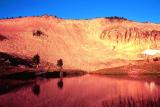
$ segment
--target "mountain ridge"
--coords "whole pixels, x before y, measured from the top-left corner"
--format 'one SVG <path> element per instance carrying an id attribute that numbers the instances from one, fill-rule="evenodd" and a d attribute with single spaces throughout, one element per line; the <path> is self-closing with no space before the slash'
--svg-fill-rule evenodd
<path id="1" fill-rule="evenodd" d="M 133 20 L 130 20 L 126 18 L 118 16 L 113 16 L 105 17 L 101 17 L 87 18 L 82 18 L 78 19 L 74 18 L 62 18 L 55 15 L 51 15 L 45 14 L 44 15 L 34 16 L 24 16 L 12 17 L 8 17 L 0 18 L 0 20 L 10 20 L 17 19 L 32 18 L 52 18 L 64 20 L 70 20 L 74 21 L 72 20 L 78 21 L 85 20 L 83 21 L 88 20 L 92 20 L 101 19 L 116 20 L 127 21 L 140 23 L 149 24 L 160 24 L 160 23 L 151 22 L 147 21 L 142 22 Z"/>

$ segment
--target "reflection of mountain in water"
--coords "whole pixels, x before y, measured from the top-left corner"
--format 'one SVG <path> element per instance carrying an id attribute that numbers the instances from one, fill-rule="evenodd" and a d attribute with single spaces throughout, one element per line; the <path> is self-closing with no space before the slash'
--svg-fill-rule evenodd
<path id="1" fill-rule="evenodd" d="M 51 106 L 60 107 L 105 107 L 111 103 L 116 103 L 114 107 L 126 107 L 124 106 L 117 106 L 118 103 L 121 102 L 121 104 L 125 104 L 129 102 L 133 103 L 138 102 L 133 106 L 129 106 L 132 107 L 136 107 L 136 105 L 141 103 L 144 102 L 144 105 L 146 105 L 148 101 L 152 103 L 152 104 L 156 104 L 159 105 L 154 107 L 159 107 L 160 91 L 160 84 L 158 84 L 160 80 L 159 78 L 146 77 L 144 78 L 137 77 L 133 77 L 103 76 L 90 75 L 86 75 L 84 76 L 79 77 L 67 78 L 63 79 L 63 81 L 60 79 L 56 79 L 38 80 L 32 84 L 32 85 L 17 89 L 17 91 L 13 93 L 9 93 L 1 95 L 0 98 L 0 103 L 2 107 L 8 107 L 12 105 L 16 107 L 29 107 L 27 106 L 38 107 L 40 106 L 45 107 Z M 139 106 L 142 107 L 147 107 L 149 106 Z M 65 82 L 65 86 L 63 86 L 64 84 Z M 104 105 L 106 106 L 102 106 L 102 104 Z M 63 88 L 63 90 L 60 89 Z M 12 101 L 9 100 L 12 99 Z M 7 102 L 10 101 L 9 103 Z"/>

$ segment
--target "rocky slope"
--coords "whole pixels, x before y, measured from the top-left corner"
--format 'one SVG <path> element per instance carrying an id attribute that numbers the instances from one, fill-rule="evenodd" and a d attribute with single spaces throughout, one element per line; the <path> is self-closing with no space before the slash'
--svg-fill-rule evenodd
<path id="1" fill-rule="evenodd" d="M 86 70 L 90 71 L 109 67 L 113 67 L 125 65 L 132 62 L 131 60 L 145 59 L 145 56 L 141 54 L 144 50 L 151 49 L 160 49 L 160 24 L 146 23 L 140 23 L 117 18 L 101 18 L 86 20 L 66 20 L 55 17 L 49 16 L 42 16 L 40 17 L 30 17 L 10 19 L 6 19 L 0 20 L 0 52 L 4 52 L 17 54 L 21 56 L 25 56 L 30 57 L 38 53 L 44 61 L 55 63 L 61 57 L 64 61 L 64 67 L 69 68 L 79 69 Z"/>

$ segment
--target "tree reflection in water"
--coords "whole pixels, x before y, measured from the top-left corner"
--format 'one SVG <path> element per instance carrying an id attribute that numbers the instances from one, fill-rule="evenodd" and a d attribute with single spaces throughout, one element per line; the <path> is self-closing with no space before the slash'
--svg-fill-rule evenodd
<path id="1" fill-rule="evenodd" d="M 60 78 L 57 83 L 58 88 L 61 89 L 63 88 L 63 71 L 60 71 Z"/>
<path id="2" fill-rule="evenodd" d="M 60 79 L 57 83 L 58 88 L 61 89 L 63 88 L 63 80 Z"/>
<path id="3" fill-rule="evenodd" d="M 36 84 L 35 84 L 32 89 L 32 90 L 34 94 L 34 95 L 39 96 L 40 92 L 40 85 Z"/>

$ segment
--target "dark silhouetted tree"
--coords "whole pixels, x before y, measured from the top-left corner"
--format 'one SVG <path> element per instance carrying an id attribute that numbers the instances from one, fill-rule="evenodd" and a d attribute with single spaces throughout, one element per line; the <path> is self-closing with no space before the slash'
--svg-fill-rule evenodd
<path id="1" fill-rule="evenodd" d="M 40 57 L 37 53 L 35 56 L 33 56 L 32 60 L 34 64 L 38 65 L 40 62 Z"/>
<path id="2" fill-rule="evenodd" d="M 61 68 L 62 70 L 63 65 L 63 61 L 64 60 L 61 59 L 57 60 L 57 66 Z"/>
<path id="3" fill-rule="evenodd" d="M 60 69 L 60 74 L 59 75 L 62 80 L 63 77 L 63 70 L 62 72 L 63 66 L 63 61 L 64 60 L 60 59 L 58 60 L 57 61 L 57 65 Z"/>

